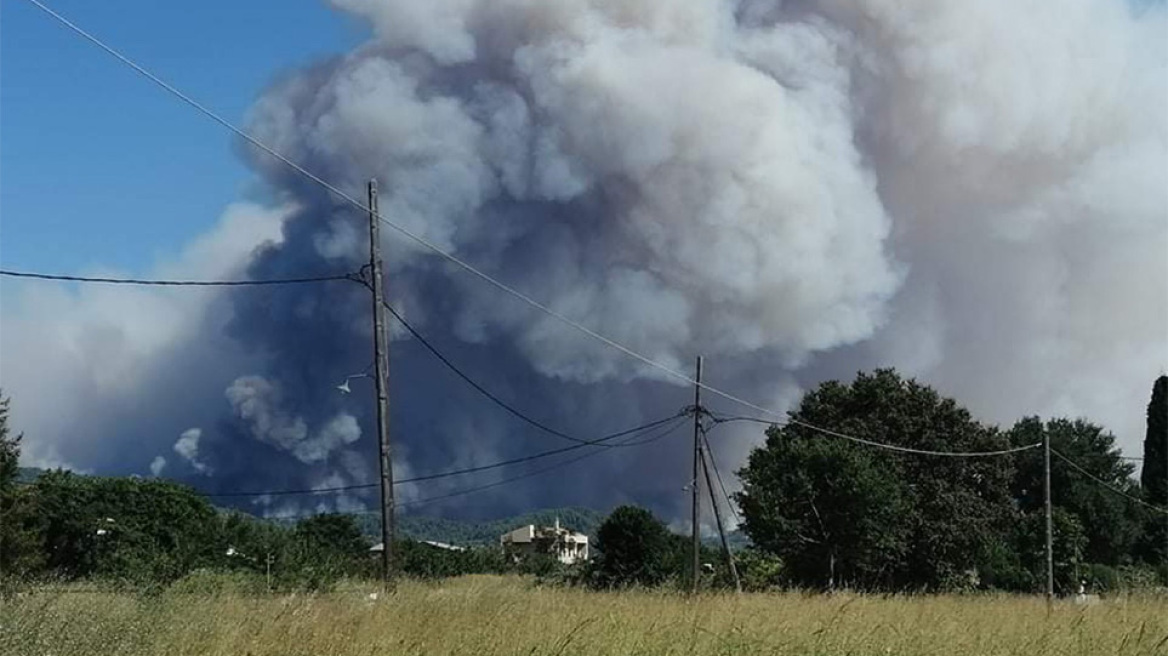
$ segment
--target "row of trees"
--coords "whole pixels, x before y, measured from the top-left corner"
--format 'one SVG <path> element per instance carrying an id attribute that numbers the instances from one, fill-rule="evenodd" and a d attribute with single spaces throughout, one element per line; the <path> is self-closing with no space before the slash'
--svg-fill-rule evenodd
<path id="1" fill-rule="evenodd" d="M 1133 479 L 1134 465 L 1117 450 L 1112 434 L 1083 420 L 1026 418 L 1005 431 L 979 422 L 953 400 L 888 369 L 858 376 L 851 384 L 828 382 L 806 395 L 785 426 L 773 427 L 739 473 L 743 489 L 735 496 L 752 546 L 736 554 L 746 588 L 790 586 L 879 590 L 939 590 L 976 587 L 1037 592 L 1044 576 L 1043 461 L 1040 448 L 991 457 L 959 458 L 890 451 L 825 435 L 811 426 L 924 451 L 1002 451 L 1050 440 L 1054 450 L 1079 465 L 1083 472 L 1056 457 L 1052 464 L 1056 582 L 1060 591 L 1074 590 L 1083 579 L 1098 590 L 1168 578 L 1168 517 L 1147 506 L 1168 507 L 1168 376 L 1157 379 L 1150 406 L 1141 481 Z M 358 523 L 351 516 L 321 515 L 287 525 L 215 508 L 188 487 L 156 479 L 88 477 L 62 472 L 46 472 L 28 485 L 16 484 L 20 437 L 7 434 L 7 400 L 0 402 L 0 569 L 24 577 L 104 578 L 141 583 L 169 583 L 197 571 L 232 571 L 261 577 L 270 588 L 322 587 L 344 576 L 374 576 L 377 562 Z M 399 567 L 408 575 L 430 578 L 467 574 L 518 571 L 602 588 L 683 582 L 691 559 L 689 539 L 673 534 L 647 510 L 627 506 L 616 509 L 597 529 L 597 557 L 585 567 L 566 569 L 547 557 L 516 564 L 505 560 L 496 546 L 450 552 L 407 540 L 397 546 Z M 718 552 L 707 549 L 699 558 L 716 566 L 704 575 L 709 586 L 731 584 Z"/>
<path id="2" fill-rule="evenodd" d="M 1168 508 L 1163 449 L 1168 442 L 1168 377 L 1157 380 L 1149 410 L 1142 485 L 1132 477 L 1135 468 L 1117 449 L 1113 435 L 1083 420 L 1025 418 L 1006 431 L 977 421 L 953 400 L 887 369 L 869 375 L 861 374 L 849 385 L 831 381 L 806 395 L 785 426 L 769 428 L 765 445 L 755 450 L 739 474 L 744 489 L 737 496 L 747 533 L 757 547 L 784 560 L 783 580 L 801 586 L 899 590 L 948 589 L 975 586 L 1027 591 L 1039 590 L 1044 577 L 1043 452 L 1037 448 L 1002 456 L 963 459 L 890 451 L 825 435 L 808 425 L 919 450 L 981 452 L 1037 444 L 1049 437 L 1053 450 L 1080 465 L 1087 475 L 1057 457 L 1051 462 L 1056 587 L 1073 591 L 1082 580 L 1101 588 L 1117 585 L 1123 576 L 1148 579 L 1166 562 L 1165 516 L 1131 499 Z M 1168 585 L 1168 569 L 1159 572 Z"/>

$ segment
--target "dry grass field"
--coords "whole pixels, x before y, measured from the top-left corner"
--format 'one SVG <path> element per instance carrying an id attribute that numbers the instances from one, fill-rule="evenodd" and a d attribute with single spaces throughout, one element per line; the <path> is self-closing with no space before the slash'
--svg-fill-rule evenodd
<path id="1" fill-rule="evenodd" d="M 896 597 L 848 595 L 752 594 L 745 595 L 711 594 L 692 599 L 677 594 L 654 592 L 596 593 L 573 589 L 541 588 L 519 578 L 473 576 L 435 584 L 403 582 L 397 595 L 373 601 L 358 587 L 323 595 L 246 596 L 166 593 L 154 597 L 83 591 L 32 593 L 0 602 L 0 655 L 81 656 L 123 654 L 267 656 L 349 656 L 381 654 L 585 654 L 590 655 L 691 654 L 1039 656 L 1168 654 L 1168 603 L 1163 599 L 1115 599 L 1088 606 L 1060 603 L 1049 616 L 1042 600 L 1002 596 Z"/>

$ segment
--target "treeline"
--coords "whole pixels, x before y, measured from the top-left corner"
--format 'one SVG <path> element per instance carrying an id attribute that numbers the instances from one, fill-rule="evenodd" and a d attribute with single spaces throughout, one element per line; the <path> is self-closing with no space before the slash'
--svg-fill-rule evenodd
<path id="1" fill-rule="evenodd" d="M 782 426 L 771 426 L 738 475 L 742 490 L 734 497 L 751 547 L 735 551 L 738 569 L 746 589 L 781 587 L 891 591 L 999 590 L 1039 592 L 1045 576 L 1042 448 L 1027 448 L 1049 438 L 1053 449 L 1052 486 L 1056 589 L 1073 593 L 1083 583 L 1093 591 L 1168 584 L 1168 517 L 1156 508 L 1168 508 L 1168 376 L 1157 379 L 1149 407 L 1142 473 L 1117 450 L 1112 434 L 1084 420 L 1026 418 L 1005 430 L 978 421 L 955 401 L 886 369 L 844 383 L 829 382 L 808 393 Z M 149 587 L 226 572 L 259 589 L 322 589 L 345 577 L 373 578 L 379 571 L 365 528 L 353 516 L 319 515 L 293 523 L 274 522 L 214 507 L 190 488 L 158 479 L 92 477 L 49 471 L 30 481 L 18 481 L 19 437 L 7 434 L 7 401 L 0 402 L 0 571 L 7 580 L 94 579 Z M 584 511 L 561 519 L 575 530 L 595 529 L 594 559 L 569 568 L 548 557 L 506 559 L 493 539 L 514 525 L 487 527 L 489 544 L 449 551 L 409 539 L 394 545 L 400 572 L 411 577 L 436 578 L 473 573 L 522 572 L 548 581 L 608 588 L 630 586 L 688 586 L 692 557 L 689 538 L 673 534 L 646 509 L 619 507 L 596 527 L 598 516 Z M 718 549 L 702 545 L 702 586 L 730 587 L 733 579 Z M 949 457 L 921 452 L 1003 452 L 982 457 Z M 895 450 L 849 440 L 844 435 L 899 448 Z"/>
<path id="2" fill-rule="evenodd" d="M 1043 449 L 1033 448 L 1005 455 L 982 457 L 945 457 L 885 449 L 822 433 L 818 427 L 876 442 L 924 451 L 992 452 L 1038 444 L 1048 437 L 1052 447 L 1053 548 L 1056 591 L 1075 592 L 1081 583 L 1094 590 L 1168 583 L 1168 518 L 1160 509 L 1168 508 L 1168 473 L 1164 457 L 1168 444 L 1168 377 L 1161 377 L 1153 385 L 1141 480 L 1133 478 L 1134 464 L 1122 456 L 1111 433 L 1084 420 L 1025 418 L 1006 431 L 977 421 L 955 401 L 886 369 L 846 383 L 830 382 L 807 394 L 783 426 L 769 428 L 765 444 L 754 450 L 739 475 L 744 489 L 736 496 L 747 533 L 757 548 L 782 559 L 785 584 L 822 588 L 842 586 L 870 590 L 938 590 L 989 588 L 1026 592 L 1041 591 L 1045 580 L 1045 545 Z"/>
<path id="3" fill-rule="evenodd" d="M 29 484 L 4 489 L 3 522 L 0 526 L 0 569 L 10 585 L 84 580 L 136 588 L 169 585 L 217 585 L 226 580 L 253 590 L 325 590 L 345 578 L 366 579 L 379 576 L 379 554 L 370 551 L 372 543 L 353 515 L 320 514 L 293 523 L 265 520 L 244 513 L 217 509 L 187 486 L 156 479 L 82 476 L 62 471 L 45 472 Z M 524 573 L 552 577 L 562 573 L 551 559 L 534 559 L 518 563 L 505 559 L 497 545 L 451 551 L 408 539 L 396 543 L 395 558 L 402 574 L 420 578 L 437 578 L 473 573 Z"/>

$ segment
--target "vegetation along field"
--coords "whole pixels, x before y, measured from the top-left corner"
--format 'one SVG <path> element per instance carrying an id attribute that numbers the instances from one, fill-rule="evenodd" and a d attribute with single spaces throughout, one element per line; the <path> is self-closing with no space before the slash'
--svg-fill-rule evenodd
<path id="1" fill-rule="evenodd" d="M 6 601 L 0 614 L 0 653 L 66 656 L 98 654 L 330 655 L 405 654 L 791 654 L 913 655 L 917 654 L 1062 656 L 1168 654 L 1168 607 L 1161 598 L 1112 599 L 1090 606 L 1059 602 L 1049 616 L 1041 598 L 990 595 L 911 596 L 805 595 L 794 592 L 702 595 L 693 600 L 682 594 L 653 591 L 596 592 L 560 587 L 541 587 L 521 577 L 467 576 L 435 584 L 404 582 L 396 595 L 371 600 L 368 589 L 353 587 L 324 594 L 263 596 L 169 592 L 153 597 L 97 592 L 37 593 Z"/>

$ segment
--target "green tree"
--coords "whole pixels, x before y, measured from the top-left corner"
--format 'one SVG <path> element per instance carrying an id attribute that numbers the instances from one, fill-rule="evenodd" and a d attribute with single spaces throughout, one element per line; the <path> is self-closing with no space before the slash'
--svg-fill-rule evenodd
<path id="1" fill-rule="evenodd" d="M 371 565 L 369 543 L 352 515 L 331 513 L 312 516 L 297 523 L 292 536 L 296 546 L 296 561 L 301 569 L 315 580 L 330 581 L 345 575 L 355 575 L 367 571 Z"/>
<path id="2" fill-rule="evenodd" d="M 592 574 L 594 584 L 603 587 L 624 587 L 632 585 L 654 586 L 662 583 L 677 572 L 670 569 L 671 553 L 677 550 L 672 545 L 672 535 L 663 523 L 648 510 L 633 506 L 621 506 L 614 510 L 598 529 L 597 549 L 601 552 L 596 560 Z"/>
<path id="3" fill-rule="evenodd" d="M 791 582 L 801 586 L 832 588 L 841 579 L 853 585 L 876 586 L 884 575 L 893 573 L 887 565 L 903 558 L 908 549 L 909 525 L 901 520 L 911 509 L 903 487 L 874 461 L 875 454 L 857 449 L 849 444 L 831 440 L 790 438 L 779 429 L 771 428 L 765 446 L 751 454 L 747 467 L 740 473 L 744 487 L 738 498 L 745 522 L 744 527 L 757 547 L 780 557 L 787 563 Z"/>
<path id="4" fill-rule="evenodd" d="M 1168 508 L 1168 376 L 1159 376 L 1153 386 L 1152 397 L 1147 408 L 1146 434 L 1143 447 L 1143 467 L 1141 473 L 1141 484 L 1148 501 L 1161 507 Z"/>
<path id="5" fill-rule="evenodd" d="M 2 390 L 0 390 L 0 494 L 7 494 L 11 493 L 16 484 L 19 471 L 20 444 L 23 436 L 21 434 L 11 435 L 8 423 L 11 399 L 3 396 Z"/>
<path id="6" fill-rule="evenodd" d="M 1147 409 L 1146 435 L 1143 446 L 1143 458 L 1141 474 L 1141 486 L 1147 502 L 1164 509 L 1168 509 L 1168 376 L 1161 375 L 1154 381 L 1152 396 Z M 1141 550 L 1146 561 L 1161 566 L 1164 579 L 1168 584 L 1168 518 L 1165 514 L 1152 511 L 1148 513 L 1144 543 Z"/>
<path id="7" fill-rule="evenodd" d="M 12 435 L 8 423 L 10 400 L 0 392 L 0 577 L 16 575 L 21 576 L 39 568 L 39 554 L 35 542 L 35 535 L 29 529 L 31 513 L 26 492 L 18 484 L 22 434 Z"/>
<path id="8" fill-rule="evenodd" d="M 766 443 L 751 454 L 746 467 L 739 472 L 744 487 L 737 500 L 743 511 L 744 529 L 758 547 L 783 558 L 788 580 L 804 585 L 827 586 L 840 583 L 863 588 L 900 589 L 948 588 L 965 585 L 986 549 L 1007 527 L 1013 511 L 1008 487 L 1012 472 L 1010 458 L 950 458 L 899 452 L 855 443 L 808 427 L 813 426 L 885 444 L 932 451 L 991 451 L 1009 446 L 999 431 L 975 421 L 967 410 L 916 381 L 902 379 L 894 370 L 879 370 L 872 374 L 860 373 L 851 385 L 828 381 L 806 395 L 785 426 L 769 429 Z"/>
<path id="9" fill-rule="evenodd" d="M 1139 506 L 1104 488 L 1056 456 L 1052 456 L 1051 467 L 1052 506 L 1074 518 L 1086 540 L 1082 561 L 1113 566 L 1131 564 L 1133 551 L 1142 534 L 1143 514 Z M 1010 440 L 1017 445 L 1040 443 L 1048 434 L 1052 448 L 1111 486 L 1134 495 L 1139 493 L 1132 476 L 1134 467 L 1122 458 L 1113 435 L 1098 426 L 1082 420 L 1054 419 L 1044 423 L 1036 416 L 1018 421 L 1009 432 Z M 1023 516 L 1042 516 L 1044 503 L 1043 481 L 1044 475 L 1043 452 L 1039 449 L 1032 449 L 1017 456 L 1012 493 Z M 1072 556 L 1055 552 L 1056 559 Z"/>
<path id="10" fill-rule="evenodd" d="M 33 511 L 34 528 L 47 569 L 64 576 L 104 576 L 139 582 L 157 582 L 173 580 L 196 568 L 214 564 L 219 556 L 218 534 L 215 510 L 206 500 L 188 487 L 156 479 L 89 477 L 56 470 L 42 474 L 28 490 Z"/>

